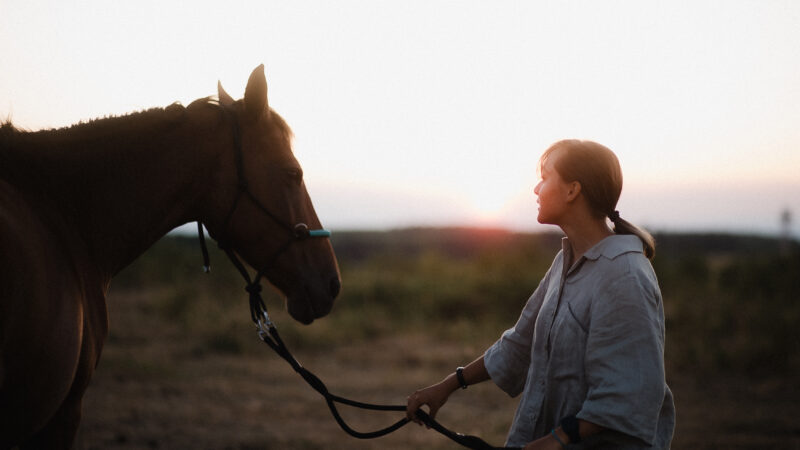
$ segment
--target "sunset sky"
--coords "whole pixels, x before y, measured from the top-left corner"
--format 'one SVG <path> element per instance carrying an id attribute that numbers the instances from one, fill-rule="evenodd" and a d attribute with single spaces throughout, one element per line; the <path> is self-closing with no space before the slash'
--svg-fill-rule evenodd
<path id="1" fill-rule="evenodd" d="M 572 137 L 596 140 L 617 152 L 626 180 L 618 209 L 623 217 L 656 231 L 724 231 L 778 234 L 781 211 L 793 212 L 793 234 L 800 238 L 800 1 L 518 1 L 199 1 L 139 0 L 135 2 L 0 0 L 0 121 L 10 118 L 16 126 L 33 130 L 64 126 L 80 121 L 214 95 L 218 79 L 235 99 L 242 96 L 248 75 L 258 64 L 265 63 L 271 106 L 285 117 L 296 133 L 295 152 L 305 170 L 308 187 L 324 225 L 336 229 L 378 229 L 417 225 L 497 226 L 520 230 L 537 230 L 534 189 L 538 156 L 554 141 Z"/>

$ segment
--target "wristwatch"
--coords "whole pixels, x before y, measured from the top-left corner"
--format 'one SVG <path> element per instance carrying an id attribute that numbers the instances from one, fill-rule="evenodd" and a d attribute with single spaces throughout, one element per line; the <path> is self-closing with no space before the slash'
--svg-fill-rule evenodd
<path id="1" fill-rule="evenodd" d="M 456 370 L 456 376 L 460 386 L 462 389 L 466 389 L 468 385 L 467 384 L 464 378 L 463 373 L 464 367 L 458 367 Z"/>

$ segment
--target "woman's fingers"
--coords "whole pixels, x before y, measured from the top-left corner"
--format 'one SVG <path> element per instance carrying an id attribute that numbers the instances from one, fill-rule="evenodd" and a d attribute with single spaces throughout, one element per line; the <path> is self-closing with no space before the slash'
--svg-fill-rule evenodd
<path id="1" fill-rule="evenodd" d="M 427 405 L 429 409 L 428 415 L 433 419 L 444 402 L 436 395 L 437 393 L 433 386 L 416 392 L 408 397 L 407 408 L 406 412 L 408 420 L 415 422 L 419 425 L 423 425 L 422 421 L 416 414 L 417 410 L 424 405 Z"/>
<path id="2" fill-rule="evenodd" d="M 415 392 L 415 393 L 408 397 L 407 402 L 407 409 L 406 411 L 407 415 L 407 419 L 421 425 L 421 421 L 416 417 L 416 412 L 423 403 L 420 399 L 419 395 L 419 391 Z"/>
<path id="3" fill-rule="evenodd" d="M 431 404 L 429 404 L 429 407 L 430 411 L 429 412 L 429 416 L 432 418 L 430 419 L 434 419 L 441 405 L 437 405 L 435 406 Z"/>

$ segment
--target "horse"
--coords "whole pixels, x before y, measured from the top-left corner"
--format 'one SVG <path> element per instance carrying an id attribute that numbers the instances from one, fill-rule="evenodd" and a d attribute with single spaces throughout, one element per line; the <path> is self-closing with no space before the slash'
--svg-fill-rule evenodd
<path id="1" fill-rule="evenodd" d="M 106 297 L 112 277 L 169 231 L 185 223 L 198 221 L 222 247 L 256 269 L 285 297 L 289 314 L 304 325 L 329 313 L 341 287 L 337 260 L 328 239 L 297 239 L 291 234 L 321 227 L 306 188 L 301 167 L 292 152 L 292 131 L 282 117 L 269 107 L 263 64 L 250 74 L 243 98 L 235 102 L 218 81 L 218 98 L 201 98 L 184 107 L 178 103 L 116 117 L 108 117 L 53 130 L 21 131 L 8 122 L 0 124 L 0 448 L 70 448 L 74 442 L 81 416 L 81 399 L 97 366 L 108 330 Z"/>

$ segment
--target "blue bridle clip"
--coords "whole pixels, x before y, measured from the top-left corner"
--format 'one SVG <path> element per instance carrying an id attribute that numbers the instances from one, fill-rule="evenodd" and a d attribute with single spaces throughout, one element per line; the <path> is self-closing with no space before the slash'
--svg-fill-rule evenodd
<path id="1" fill-rule="evenodd" d="M 329 230 L 323 229 L 317 229 L 313 230 L 309 230 L 309 237 L 329 237 L 331 236 L 331 232 Z"/>
<path id="2" fill-rule="evenodd" d="M 321 237 L 325 238 L 331 236 L 331 232 L 327 230 L 323 229 L 319 229 L 309 230 L 307 225 L 304 223 L 297 223 L 294 227 L 294 237 L 297 239 L 302 239 L 314 237 Z"/>

